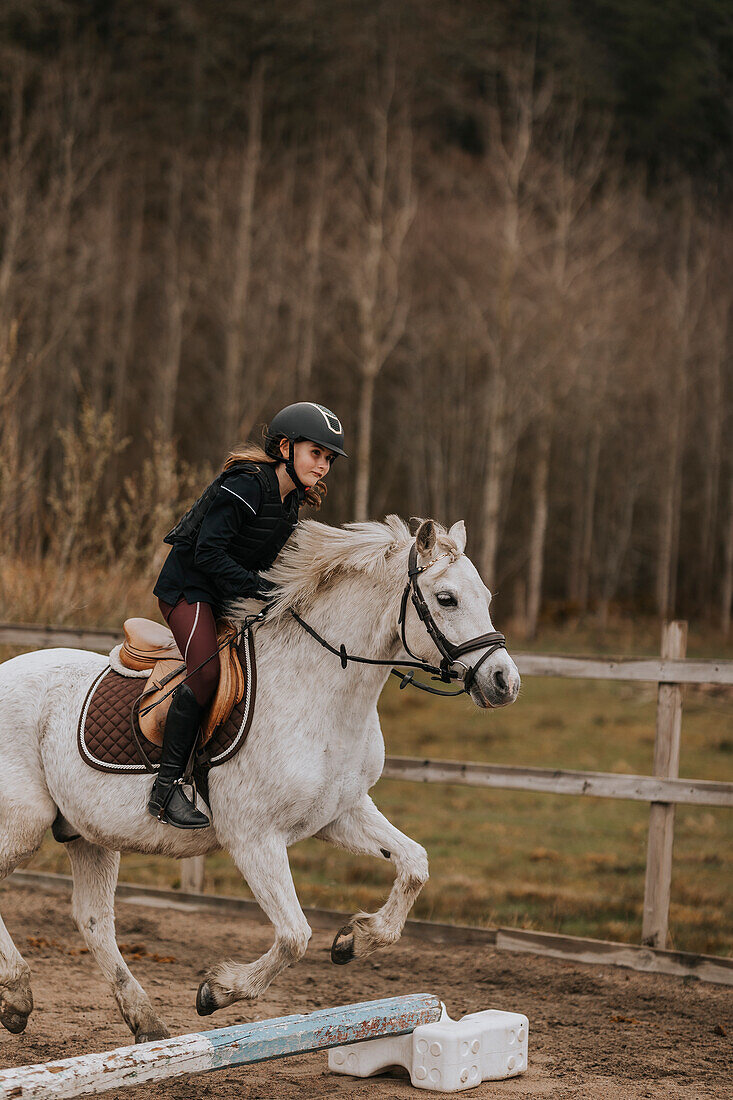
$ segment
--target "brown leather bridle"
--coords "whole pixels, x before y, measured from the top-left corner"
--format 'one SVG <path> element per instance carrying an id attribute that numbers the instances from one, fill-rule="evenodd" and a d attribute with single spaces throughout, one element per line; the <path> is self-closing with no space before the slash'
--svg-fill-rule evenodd
<path id="1" fill-rule="evenodd" d="M 445 682 L 455 679 L 463 679 L 463 691 L 469 691 L 478 670 L 487 658 L 500 648 L 506 648 L 506 639 L 502 633 L 495 631 L 478 636 L 461 643 L 456 644 L 447 639 L 436 623 L 419 587 L 418 578 L 434 561 L 425 566 L 418 565 L 416 543 L 413 543 L 409 553 L 408 566 L 408 581 L 403 594 L 399 619 L 403 646 L 410 656 L 415 657 L 408 644 L 405 636 L 407 601 L 410 597 L 420 619 L 443 658 L 440 664 L 440 678 Z M 467 665 L 458 658 L 485 646 L 490 646 L 475 665 Z M 464 674 L 456 674 L 451 667 L 457 663 L 462 665 Z"/>
<path id="2" fill-rule="evenodd" d="M 460 695 L 469 691 L 478 670 L 487 658 L 500 648 L 506 648 L 506 637 L 496 630 L 457 644 L 447 639 L 435 621 L 419 586 L 418 577 L 438 559 L 433 559 L 424 566 L 418 565 L 416 541 L 412 543 L 408 560 L 408 580 L 402 596 L 398 623 L 400 627 L 402 643 L 407 653 L 412 657 L 413 661 L 388 661 L 357 656 L 349 654 L 343 644 L 338 648 L 331 645 L 291 608 L 290 613 L 299 624 L 305 630 L 326 649 L 340 658 L 342 666 L 345 670 L 349 662 L 377 665 L 389 665 L 412 669 L 408 674 L 401 673 L 393 666 L 391 672 L 401 679 L 400 689 L 411 686 L 439 695 Z M 439 667 L 413 654 L 407 642 L 405 632 L 408 599 L 411 599 L 419 617 L 442 656 Z M 462 680 L 463 685 L 459 691 L 442 691 L 413 680 L 415 670 L 420 670 L 431 674 L 433 679 L 448 683 Z M 458 658 L 485 646 L 489 647 L 475 665 L 467 665 Z M 454 669 L 455 664 L 461 664 L 463 673 Z"/>

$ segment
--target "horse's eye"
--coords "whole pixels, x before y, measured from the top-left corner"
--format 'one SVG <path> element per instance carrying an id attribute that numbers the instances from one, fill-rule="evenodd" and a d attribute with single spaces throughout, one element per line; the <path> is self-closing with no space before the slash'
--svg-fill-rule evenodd
<path id="1" fill-rule="evenodd" d="M 453 607 L 457 606 L 457 600 L 450 592 L 442 592 L 437 594 L 436 598 L 438 603 L 442 606 L 449 607 Z"/>

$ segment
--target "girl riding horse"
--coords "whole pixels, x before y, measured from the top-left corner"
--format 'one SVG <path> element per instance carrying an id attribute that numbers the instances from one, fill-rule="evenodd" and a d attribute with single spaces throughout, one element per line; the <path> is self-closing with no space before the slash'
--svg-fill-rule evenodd
<path id="1" fill-rule="evenodd" d="M 175 691 L 166 720 L 160 765 L 148 804 L 148 811 L 161 821 L 180 829 L 201 829 L 211 825 L 207 816 L 199 811 L 184 792 L 181 780 L 198 732 L 202 712 L 216 690 L 219 672 L 216 615 L 228 600 L 247 596 L 266 601 L 272 586 L 257 573 L 270 567 L 297 525 L 299 508 L 306 504 L 319 508 L 327 487 L 322 482 L 336 456 L 345 455 L 343 429 L 337 417 L 325 407 L 311 402 L 299 402 L 280 410 L 267 429 L 265 448 L 251 445 L 230 454 L 222 471 L 163 540 L 172 547 L 153 590 L 186 664 L 187 678 Z"/>

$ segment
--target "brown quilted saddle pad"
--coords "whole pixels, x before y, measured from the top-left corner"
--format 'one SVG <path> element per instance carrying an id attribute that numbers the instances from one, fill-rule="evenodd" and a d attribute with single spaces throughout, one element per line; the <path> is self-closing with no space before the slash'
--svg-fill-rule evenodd
<path id="1" fill-rule="evenodd" d="M 147 684 L 144 679 L 122 676 L 108 665 L 95 679 L 89 689 L 79 718 L 77 744 L 82 759 L 91 767 L 101 771 L 119 773 L 145 773 L 147 769 L 140 756 L 131 727 L 131 710 Z M 248 631 L 240 643 L 238 650 L 240 662 L 246 681 L 242 700 L 235 705 L 226 721 L 216 727 L 206 745 L 207 763 L 213 767 L 230 760 L 244 744 L 253 719 L 256 688 L 256 667 L 252 632 Z M 161 753 L 160 747 L 143 738 L 143 748 L 152 765 L 158 765 Z"/>

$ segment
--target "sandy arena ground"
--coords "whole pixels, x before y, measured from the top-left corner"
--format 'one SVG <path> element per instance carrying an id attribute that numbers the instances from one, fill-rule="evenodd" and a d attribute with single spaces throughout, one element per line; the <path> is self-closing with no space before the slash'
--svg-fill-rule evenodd
<path id="1" fill-rule="evenodd" d="M 328 959 L 331 935 L 316 930 L 305 960 L 279 978 L 256 1006 L 237 1005 L 203 1021 L 196 1014 L 193 999 L 206 965 L 234 954 L 244 962 L 265 951 L 271 941 L 268 926 L 236 916 L 190 912 L 118 902 L 118 937 L 132 968 L 174 1034 L 416 991 L 434 992 L 444 1001 L 453 1017 L 491 1007 L 526 1012 L 530 1021 L 530 1067 L 525 1075 L 508 1081 L 483 1084 L 466 1095 L 513 1100 L 538 1097 L 616 1100 L 620 1098 L 727 1098 L 733 1095 L 733 998 L 730 988 L 606 967 L 587 966 L 474 947 L 439 947 L 408 939 L 366 962 L 335 968 Z M 24 1035 L 13 1036 L 0 1029 L 0 1062 L 3 1067 L 50 1060 L 127 1044 L 131 1039 L 109 992 L 73 924 L 67 897 L 5 883 L 0 890 L 0 908 L 10 933 L 32 968 L 35 1008 Z M 356 1100 L 398 1100 L 421 1095 L 396 1074 L 361 1080 L 329 1074 L 325 1052 L 104 1094 L 122 1100 L 271 1098 L 352 1097 Z"/>

